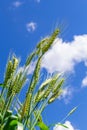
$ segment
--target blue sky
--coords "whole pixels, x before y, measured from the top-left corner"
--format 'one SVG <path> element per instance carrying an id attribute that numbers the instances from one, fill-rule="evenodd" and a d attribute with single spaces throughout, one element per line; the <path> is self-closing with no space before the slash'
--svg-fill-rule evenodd
<path id="1" fill-rule="evenodd" d="M 65 73 L 67 73 L 67 77 L 65 85 L 65 89 L 64 93 L 61 98 L 61 99 L 56 101 L 47 108 L 44 114 L 44 119 L 47 124 L 60 122 L 59 121 L 75 106 L 79 106 L 76 112 L 71 116 L 63 123 L 67 124 L 70 128 L 70 130 L 86 130 L 87 118 L 87 42 L 86 44 L 87 38 L 87 30 L 86 26 L 87 22 L 87 1 L 85 0 L 49 0 L 22 0 L 18 1 L 14 0 L 9 0 L 5 1 L 1 0 L 0 3 L 0 58 L 0 80 L 2 81 L 3 77 L 2 76 L 5 69 L 5 66 L 9 53 L 12 52 L 16 53 L 17 56 L 21 57 L 22 61 L 22 65 L 30 52 L 32 52 L 36 45 L 40 40 L 46 36 L 51 34 L 56 27 L 60 27 L 61 31 L 59 38 L 57 38 L 53 47 L 52 48 L 44 57 L 42 65 L 43 66 L 47 69 L 48 73 L 51 73 L 55 71 L 61 71 Z M 63 128 L 54 128 L 54 130 L 66 130 Z"/>

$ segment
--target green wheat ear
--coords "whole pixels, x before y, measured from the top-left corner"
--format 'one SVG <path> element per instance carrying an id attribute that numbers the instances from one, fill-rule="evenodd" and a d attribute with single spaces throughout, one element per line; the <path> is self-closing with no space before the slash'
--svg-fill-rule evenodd
<path id="1" fill-rule="evenodd" d="M 8 97 L 12 94 L 13 95 L 18 94 L 22 88 L 23 84 L 24 85 L 26 81 L 26 75 L 22 76 L 22 73 L 21 72 L 17 74 L 10 85 L 8 89 L 7 97 Z"/>
<path id="2" fill-rule="evenodd" d="M 4 108 L 5 102 L 4 98 L 0 97 L 0 113 Z"/>
<path id="3" fill-rule="evenodd" d="M 58 79 L 59 75 L 60 74 L 58 74 L 54 75 L 54 76 L 49 84 L 49 85 L 44 95 L 45 98 L 47 98 L 54 88 L 55 85 Z"/>
<path id="4" fill-rule="evenodd" d="M 10 78 L 12 73 L 12 69 L 13 65 L 11 60 L 9 60 L 7 65 L 6 70 L 4 82 L 4 86 L 7 86 L 7 83 Z"/>
<path id="5" fill-rule="evenodd" d="M 53 94 L 48 101 L 48 105 L 49 104 L 55 101 L 62 93 L 63 92 L 61 88 L 60 90 Z"/>
<path id="6" fill-rule="evenodd" d="M 58 34 L 59 34 L 60 30 L 58 29 L 56 29 L 51 36 L 46 38 L 42 40 L 41 39 L 41 43 L 40 41 L 39 44 L 37 46 L 37 52 L 35 52 L 39 55 L 41 55 L 39 54 L 44 55 L 49 49 L 53 43 Z M 42 53 L 43 54 L 41 54 L 41 53 Z"/>
<path id="7" fill-rule="evenodd" d="M 48 104 L 49 104 L 55 101 L 58 97 L 59 96 L 61 95 L 63 91 L 62 88 L 61 88 L 64 82 L 64 79 L 59 80 L 61 81 L 57 81 L 59 82 L 55 85 L 54 86 L 52 92 L 53 93 L 48 102 Z"/>
<path id="8" fill-rule="evenodd" d="M 29 87 L 28 93 L 31 92 L 33 92 L 34 89 L 36 84 L 37 84 L 37 83 L 39 79 L 40 73 L 41 63 L 42 57 L 39 57 L 39 58 L 36 65 L 33 76 L 31 83 Z"/>
<path id="9" fill-rule="evenodd" d="M 37 92 L 37 95 L 36 93 L 34 101 L 35 103 L 39 102 L 44 99 L 45 90 L 44 92 L 44 90 L 42 91 Z"/>
<path id="10" fill-rule="evenodd" d="M 47 87 L 51 81 L 52 79 L 53 78 L 48 78 L 50 79 L 45 80 L 41 85 L 36 95 L 35 96 L 35 102 L 38 102 L 43 99 L 45 92 L 45 91 L 47 88 Z"/>
<path id="11" fill-rule="evenodd" d="M 55 93 L 61 88 L 64 82 L 64 79 L 60 79 L 62 80 L 58 81 L 57 85 L 54 87 L 52 92 Z"/>
<path id="12" fill-rule="evenodd" d="M 21 116 L 22 120 L 25 116 L 27 116 L 30 111 L 30 105 L 31 101 L 32 93 L 28 93 L 24 103 L 23 106 L 21 114 Z"/>
<path id="13" fill-rule="evenodd" d="M 59 34 L 60 30 L 58 29 L 56 29 L 51 36 L 48 41 L 47 44 L 45 44 L 42 48 L 42 52 L 43 54 L 46 53 L 53 43 L 58 34 Z"/>
<path id="14" fill-rule="evenodd" d="M 24 76 L 22 72 L 19 73 L 18 81 L 17 81 L 15 86 L 14 84 L 15 88 L 15 94 L 19 93 L 23 86 L 26 82 L 27 79 L 26 74 Z"/>
<path id="15" fill-rule="evenodd" d="M 38 49 L 36 53 L 38 54 L 36 55 L 40 55 L 41 54 L 42 55 L 43 50 L 42 52 L 43 45 L 44 47 L 47 43 L 48 45 L 48 42 L 49 38 L 45 38 L 40 41 L 42 42 L 39 42 L 38 46 L 37 44 L 37 49 Z"/>
<path id="16" fill-rule="evenodd" d="M 13 66 L 12 69 L 14 73 L 15 71 L 16 70 L 19 63 L 19 60 L 15 57 L 13 56 L 12 60 L 13 62 Z"/>
<path id="17" fill-rule="evenodd" d="M 30 54 L 27 58 L 26 63 L 25 61 L 25 66 L 28 66 L 34 57 L 36 53 L 34 52 Z"/>
<path id="18" fill-rule="evenodd" d="M 50 84 L 49 83 L 52 81 L 52 78 L 48 78 L 50 79 L 45 80 L 41 85 L 39 89 L 39 91 L 42 91 L 47 88 L 45 87 Z"/>
<path id="19" fill-rule="evenodd" d="M 45 38 L 43 39 L 38 43 L 37 48 L 40 49 L 44 44 L 48 42 L 49 38 Z"/>
<path id="20" fill-rule="evenodd" d="M 36 63 L 36 67 L 34 73 L 34 80 L 37 82 L 39 80 L 39 76 L 40 72 L 39 74 L 41 66 L 42 57 L 41 56 L 38 60 L 37 65 Z"/>
<path id="21" fill-rule="evenodd" d="M 11 81 L 13 77 L 16 70 L 18 66 L 19 60 L 15 57 L 13 56 L 11 60 L 8 61 L 6 69 L 5 77 L 4 82 L 4 86 L 8 86 L 8 85 L 10 81 L 10 79 Z"/>
<path id="22" fill-rule="evenodd" d="M 55 86 L 55 85 L 60 76 L 60 74 L 55 75 L 53 78 L 51 78 L 42 83 L 40 88 L 35 96 L 35 102 L 38 102 L 48 97 L 49 94 L 53 92 L 53 89 L 55 92 L 55 89 L 57 90 L 59 86 L 56 86 L 56 89 Z"/>

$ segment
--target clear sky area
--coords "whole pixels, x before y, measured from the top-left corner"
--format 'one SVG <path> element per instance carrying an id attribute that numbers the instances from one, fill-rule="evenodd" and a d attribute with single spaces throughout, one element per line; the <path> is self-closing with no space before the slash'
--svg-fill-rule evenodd
<path id="1" fill-rule="evenodd" d="M 52 74 L 56 71 L 60 72 L 64 72 L 66 78 L 64 88 L 64 92 L 61 97 L 52 104 L 47 107 L 43 115 L 45 123 L 49 125 L 49 124 L 56 123 L 60 122 L 66 115 L 70 110 L 76 106 L 78 106 L 77 110 L 69 117 L 62 123 L 64 123 L 69 126 L 69 130 L 87 130 L 87 0 L 0 0 L 0 82 L 2 82 L 7 59 L 10 53 L 14 53 L 21 58 L 21 65 L 23 65 L 25 61 L 27 56 L 32 52 L 39 41 L 43 38 L 48 36 L 52 34 L 52 33 L 56 28 L 60 28 L 60 34 L 58 38 L 56 38 L 55 44 L 53 44 L 52 48 L 45 54 L 42 65 L 46 70 L 48 74 Z M 67 130 L 66 128 L 60 127 L 54 127 L 53 130 Z M 32 69 L 33 65 L 31 68 Z"/>

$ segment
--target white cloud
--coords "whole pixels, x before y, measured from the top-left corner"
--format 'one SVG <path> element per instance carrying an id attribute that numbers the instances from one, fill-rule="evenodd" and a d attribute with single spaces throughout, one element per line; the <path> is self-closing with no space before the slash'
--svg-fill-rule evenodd
<path id="1" fill-rule="evenodd" d="M 14 5 L 12 6 L 16 8 L 21 6 L 23 3 L 19 1 L 15 1 L 15 3 L 14 1 L 12 5 Z"/>
<path id="2" fill-rule="evenodd" d="M 36 61 L 35 62 L 31 62 L 31 63 L 27 68 L 26 70 L 28 75 L 33 73 L 34 69 L 35 69 Z"/>
<path id="3" fill-rule="evenodd" d="M 52 73 L 56 71 L 61 72 L 73 72 L 74 70 L 75 65 L 81 62 L 84 62 L 84 65 L 87 65 L 87 34 L 84 35 L 74 36 L 74 40 L 70 42 L 65 42 L 61 39 L 57 38 L 54 43 L 51 49 L 45 54 L 43 59 L 42 66 L 43 67 L 47 69 L 49 73 Z"/>
<path id="4" fill-rule="evenodd" d="M 36 30 L 36 28 L 37 24 L 34 22 L 29 22 L 31 23 L 27 23 L 26 26 L 28 32 L 32 32 Z"/>
<path id="5" fill-rule="evenodd" d="M 19 73 L 24 71 L 24 72 L 28 74 L 26 75 L 32 74 L 35 68 L 36 62 L 37 61 L 31 62 L 31 64 L 29 64 L 26 68 L 25 70 L 25 66 L 21 67 L 19 67 L 18 72 Z"/>
<path id="6" fill-rule="evenodd" d="M 87 87 L 87 76 L 85 76 L 85 77 L 82 81 L 82 87 Z"/>
<path id="7" fill-rule="evenodd" d="M 59 98 L 59 100 L 63 99 L 66 105 L 67 104 L 70 102 L 70 101 L 72 97 L 73 92 L 73 88 L 69 87 L 65 87 L 67 88 L 64 88 L 63 92 Z"/>
<path id="8" fill-rule="evenodd" d="M 65 125 L 69 128 L 68 129 L 63 127 L 63 126 L 56 125 L 53 129 L 54 130 L 75 130 L 70 121 L 67 121 L 63 124 Z"/>

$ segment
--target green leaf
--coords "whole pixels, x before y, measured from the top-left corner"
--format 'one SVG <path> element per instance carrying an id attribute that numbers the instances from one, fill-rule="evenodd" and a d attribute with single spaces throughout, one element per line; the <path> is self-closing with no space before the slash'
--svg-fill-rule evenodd
<path id="1" fill-rule="evenodd" d="M 12 115 L 6 119 L 5 120 L 5 125 L 3 129 L 4 130 L 9 130 L 9 123 L 10 125 L 11 121 L 16 120 L 18 121 L 18 117 L 13 115 Z M 13 130 L 13 129 L 12 128 L 12 130 Z"/>
<path id="2" fill-rule="evenodd" d="M 65 125 L 60 123 L 56 124 L 65 128 L 70 128 Z"/>
<path id="3" fill-rule="evenodd" d="M 9 129 L 7 130 L 20 130 L 18 129 L 23 130 L 23 125 L 19 122 L 16 120 L 12 120 L 14 121 L 11 121 L 9 125 Z"/>
<path id="4" fill-rule="evenodd" d="M 20 130 L 18 129 L 23 130 L 23 124 L 21 123 L 17 120 L 13 120 L 11 121 L 6 123 L 6 124 L 3 130 Z"/>
<path id="5" fill-rule="evenodd" d="M 0 83 L 0 87 L 3 87 L 3 83 Z"/>
<path id="6" fill-rule="evenodd" d="M 0 112 L 0 124 L 2 120 L 2 116 Z"/>
<path id="7" fill-rule="evenodd" d="M 42 122 L 38 122 L 36 126 L 39 126 L 40 128 L 40 130 L 49 130 L 48 126 L 46 125 Z"/>
<path id="8" fill-rule="evenodd" d="M 69 116 L 75 112 L 77 108 L 78 107 L 74 107 L 68 114 L 67 116 Z"/>
<path id="9" fill-rule="evenodd" d="M 56 126 L 57 124 L 57 126 L 61 126 L 68 129 L 69 127 L 64 124 L 60 123 L 56 124 L 52 124 L 48 127 L 51 128 L 52 126 Z"/>
<path id="10" fill-rule="evenodd" d="M 5 117 L 6 118 L 12 115 L 12 111 L 11 110 L 7 110 Z"/>

